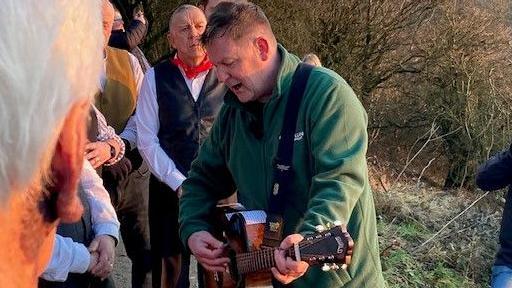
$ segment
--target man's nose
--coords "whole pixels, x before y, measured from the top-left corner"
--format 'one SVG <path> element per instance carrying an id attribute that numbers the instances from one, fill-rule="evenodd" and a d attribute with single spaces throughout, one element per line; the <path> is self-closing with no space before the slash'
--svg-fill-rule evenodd
<path id="1" fill-rule="evenodd" d="M 217 66 L 217 77 L 220 82 L 225 83 L 229 77 L 229 74 L 222 68 Z"/>
<path id="2" fill-rule="evenodd" d="M 198 29 L 194 27 L 192 27 L 191 32 L 191 36 L 193 37 L 197 37 L 201 36 L 202 33 L 201 29 Z"/>

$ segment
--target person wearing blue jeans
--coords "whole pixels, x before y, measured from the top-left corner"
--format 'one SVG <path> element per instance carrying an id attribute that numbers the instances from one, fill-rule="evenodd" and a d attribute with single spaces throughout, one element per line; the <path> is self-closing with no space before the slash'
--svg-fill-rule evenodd
<path id="1" fill-rule="evenodd" d="M 512 147 L 499 153 L 480 166 L 477 173 L 476 182 L 477 186 L 483 190 L 489 191 L 501 189 L 508 186 L 508 191 L 506 195 L 506 201 L 502 217 L 499 239 L 500 245 L 492 271 L 491 288 L 512 288 L 512 200 L 510 199 L 512 196 Z"/>

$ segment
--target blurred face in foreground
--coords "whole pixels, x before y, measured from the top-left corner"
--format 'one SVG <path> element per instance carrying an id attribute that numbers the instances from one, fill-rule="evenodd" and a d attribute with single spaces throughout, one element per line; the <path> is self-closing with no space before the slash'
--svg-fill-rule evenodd
<path id="1" fill-rule="evenodd" d="M 74 105 L 67 115 L 59 137 L 52 163 L 51 173 L 55 176 L 53 185 L 47 187 L 49 195 L 45 197 L 41 192 L 46 188 L 36 179 L 28 189 L 22 189 L 18 191 L 11 191 L 11 195 L 6 202 L 6 206 L 0 209 L 0 287 L 35 287 L 37 277 L 44 271 L 52 251 L 56 225 L 58 216 L 63 221 L 76 221 L 81 214 L 82 208 L 76 193 L 76 188 L 82 165 L 85 137 L 85 121 L 89 105 L 89 101 L 83 101 Z"/>
<path id="2" fill-rule="evenodd" d="M 102 50 L 103 42 L 101 23 L 101 0 L 80 1 L 76 0 L 46 0 L 44 5 L 35 0 L 11 0 L 2 2 L 4 8 L 0 10 L 0 41 L 10 45 L 0 45 L 0 87 L 0 121 L 3 125 L 0 134 L 0 287 L 32 288 L 37 286 L 37 278 L 45 269 L 53 248 L 56 226 L 60 222 L 74 222 L 81 216 L 82 210 L 76 189 L 82 166 L 85 138 L 86 119 L 92 96 L 97 92 L 99 75 L 103 62 Z M 34 44 L 38 46 L 38 53 L 33 53 Z"/>

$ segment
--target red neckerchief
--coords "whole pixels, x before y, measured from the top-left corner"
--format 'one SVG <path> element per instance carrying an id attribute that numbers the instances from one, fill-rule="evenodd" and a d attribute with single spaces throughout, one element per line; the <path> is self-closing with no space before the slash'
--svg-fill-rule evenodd
<path id="1" fill-rule="evenodd" d="M 186 77 L 189 79 L 193 79 L 197 77 L 200 73 L 210 70 L 213 66 L 208 57 L 209 56 L 205 56 L 204 60 L 197 66 L 195 67 L 191 67 L 184 63 L 180 58 L 176 56 L 171 61 L 173 64 L 177 66 L 182 68 L 185 73 Z"/>

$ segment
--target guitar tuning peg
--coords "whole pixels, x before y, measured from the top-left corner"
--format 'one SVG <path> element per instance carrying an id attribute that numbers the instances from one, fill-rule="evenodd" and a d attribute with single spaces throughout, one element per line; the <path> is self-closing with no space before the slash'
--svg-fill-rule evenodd
<path id="1" fill-rule="evenodd" d="M 321 267 L 322 271 L 327 272 L 331 270 L 331 267 L 327 264 L 323 264 L 322 269 Z"/>
<path id="2" fill-rule="evenodd" d="M 331 269 L 335 270 L 339 270 L 341 268 L 336 264 L 335 263 L 331 265 Z"/>
<path id="3" fill-rule="evenodd" d="M 326 230 L 327 229 L 323 226 L 321 225 L 317 225 L 316 224 L 315 229 L 317 232 L 322 232 Z"/>
<path id="4" fill-rule="evenodd" d="M 327 225 L 326 225 L 328 229 L 332 228 L 332 224 L 331 223 L 327 223 Z"/>
<path id="5" fill-rule="evenodd" d="M 341 226 L 342 224 L 342 222 L 338 220 L 337 220 L 333 223 L 335 227 L 336 226 Z"/>

